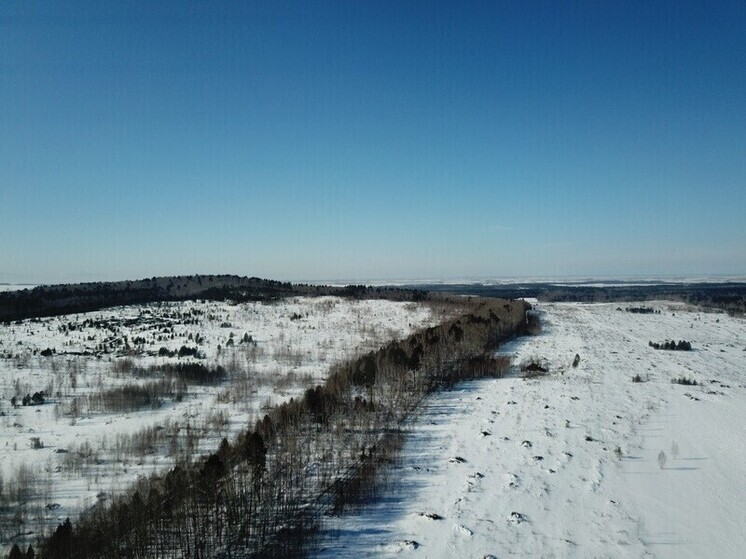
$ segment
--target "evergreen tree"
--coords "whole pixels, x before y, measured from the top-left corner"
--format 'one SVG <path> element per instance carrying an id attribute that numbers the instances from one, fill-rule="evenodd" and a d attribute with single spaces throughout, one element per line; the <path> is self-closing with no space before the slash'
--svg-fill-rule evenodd
<path id="1" fill-rule="evenodd" d="M 46 549 L 44 555 L 45 558 L 54 559 L 66 559 L 72 556 L 72 525 L 68 517 L 64 523 L 59 525 L 52 537 L 48 540 Z"/>

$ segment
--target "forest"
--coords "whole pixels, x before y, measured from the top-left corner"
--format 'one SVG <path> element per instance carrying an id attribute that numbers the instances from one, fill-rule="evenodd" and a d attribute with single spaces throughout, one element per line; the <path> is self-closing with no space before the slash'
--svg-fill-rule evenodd
<path id="1" fill-rule="evenodd" d="M 243 302 L 252 301 L 274 301 L 293 296 L 316 296 L 331 295 L 354 298 L 378 298 L 399 301 L 422 301 L 428 297 L 427 293 L 419 289 L 404 289 L 396 287 L 372 287 L 361 285 L 349 285 L 341 287 L 289 283 L 253 277 L 249 278 L 230 275 L 196 275 L 190 276 L 160 277 L 131 281 L 49 285 L 14 291 L 0 292 L 0 321 L 14 321 L 32 318 L 94 311 L 115 306 L 171 301 L 202 300 Z"/>
<path id="2" fill-rule="evenodd" d="M 615 281 L 607 286 L 602 282 L 578 282 L 554 283 L 550 281 L 536 282 L 521 282 L 496 284 L 470 283 L 448 284 L 430 284 L 426 283 L 407 286 L 426 290 L 432 294 L 437 292 L 488 297 L 517 298 L 533 298 L 547 302 L 582 302 L 589 303 L 645 301 L 664 300 L 679 301 L 705 308 L 722 310 L 733 316 L 743 316 L 746 312 L 746 283 L 737 281 L 707 282 L 664 282 L 656 280 L 641 280 L 639 281 Z"/>

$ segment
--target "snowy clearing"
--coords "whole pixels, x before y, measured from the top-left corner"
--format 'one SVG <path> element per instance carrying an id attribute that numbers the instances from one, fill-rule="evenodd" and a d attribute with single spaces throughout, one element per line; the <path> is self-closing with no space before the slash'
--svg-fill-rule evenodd
<path id="1" fill-rule="evenodd" d="M 34 541 L 64 521 L 126 489 L 140 476 L 173 466 L 176 460 L 190 459 L 202 453 L 214 451 L 223 437 L 231 437 L 254 422 L 266 407 L 300 394 L 308 387 L 324 380 L 330 365 L 377 348 L 385 341 L 406 336 L 414 330 L 443 320 L 444 308 L 427 304 L 322 297 L 286 299 L 275 303 L 179 302 L 121 307 L 94 312 L 0 324 L 0 541 Z M 186 363 L 203 365 L 208 372 L 222 367 L 218 381 L 170 380 L 162 368 Z M 145 402 L 139 409 L 124 397 L 135 391 Z"/>
<path id="2" fill-rule="evenodd" d="M 544 323 L 544 333 L 505 345 L 500 351 L 515 355 L 516 365 L 533 361 L 548 365 L 549 373 L 523 379 L 517 366 L 513 378 L 470 382 L 433 396 L 410 427 L 400 462 L 387 472 L 385 497 L 356 511 L 328 520 L 318 557 L 652 557 L 738 557 L 746 547 L 746 438 L 746 321 L 721 314 L 707 313 L 674 302 L 641 303 L 659 313 L 636 314 L 622 310 L 631 304 L 538 304 Z M 690 340 L 693 351 L 654 350 L 648 342 Z M 696 381 L 696 385 L 673 384 L 673 379 Z M 572 366 L 576 354 L 581 355 L 577 367 Z"/>

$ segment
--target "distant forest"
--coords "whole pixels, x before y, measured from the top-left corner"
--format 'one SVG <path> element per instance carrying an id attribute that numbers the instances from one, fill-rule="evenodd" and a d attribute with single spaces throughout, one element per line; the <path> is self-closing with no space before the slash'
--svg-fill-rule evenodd
<path id="1" fill-rule="evenodd" d="M 611 302 L 657 300 L 673 300 L 726 311 L 732 315 L 746 316 L 746 283 L 633 283 L 602 287 L 581 284 L 565 285 L 546 283 L 521 283 L 497 285 L 473 284 L 417 284 L 393 287 L 381 286 L 349 285 L 342 287 L 290 283 L 264 279 L 231 275 L 196 275 L 192 276 L 159 277 L 132 281 L 50 285 L 16 291 L 0 292 L 0 322 L 93 311 L 109 307 L 157 302 L 190 300 L 271 301 L 294 296 L 318 296 L 331 295 L 361 299 L 377 298 L 401 301 L 420 301 L 440 298 L 446 294 L 466 295 L 512 299 L 530 297 L 549 302 Z"/>
<path id="2" fill-rule="evenodd" d="M 601 287 L 581 284 L 565 285 L 546 283 L 521 283 L 497 285 L 473 284 L 422 284 L 415 287 L 431 292 L 446 292 L 454 294 L 506 298 L 512 299 L 529 297 L 548 302 L 612 302 L 658 300 L 669 300 L 680 301 L 703 307 L 723 310 L 732 315 L 746 315 L 746 283 L 735 282 L 711 283 L 627 283 L 620 282 L 616 285 Z"/>
<path id="3" fill-rule="evenodd" d="M 94 311 L 109 307 L 167 301 L 202 300 L 230 300 L 236 302 L 259 301 L 272 301 L 294 296 L 315 296 L 332 295 L 354 298 L 377 298 L 402 301 L 421 301 L 428 298 L 428 294 L 420 289 L 389 288 L 354 285 L 339 287 L 299 284 L 256 278 L 241 277 L 233 275 L 194 275 L 195 276 L 156 277 L 134 281 L 104 282 L 43 286 L 16 291 L 0 292 L 0 320 L 5 322 L 33 318 Z"/>

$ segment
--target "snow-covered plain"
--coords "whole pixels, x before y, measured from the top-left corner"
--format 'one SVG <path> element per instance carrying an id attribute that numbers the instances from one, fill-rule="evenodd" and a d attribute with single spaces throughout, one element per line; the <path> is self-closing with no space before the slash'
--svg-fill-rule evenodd
<path id="1" fill-rule="evenodd" d="M 743 557 L 746 540 L 746 321 L 721 314 L 707 313 L 673 302 L 646 303 L 661 314 L 633 314 L 617 309 L 631 304 L 538 304 L 545 326 L 542 334 L 508 343 L 500 351 L 513 355 L 517 364 L 538 358 L 549 365 L 549 374 L 527 379 L 516 369 L 510 378 L 469 382 L 433 396 L 410 426 L 400 462 L 385 473 L 388 487 L 377 501 L 327 521 L 318 555 L 324 558 L 397 557 Z M 647 344 L 671 339 L 692 341 L 693 351 L 657 351 Z M 697 382 L 696 387 L 672 383 L 672 379 L 683 377 Z M 577 352 L 581 359 L 576 369 L 571 365 Z M 644 382 L 631 381 L 638 374 Z"/>
<path id="2" fill-rule="evenodd" d="M 255 421 L 265 407 L 297 395 L 324 379 L 331 364 L 377 348 L 388 339 L 404 337 L 415 329 L 442 321 L 445 310 L 431 305 L 374 300 L 356 301 L 333 297 L 288 299 L 272 304 L 194 301 L 133 306 L 0 325 L 0 546 L 11 540 L 31 542 L 69 516 L 74 519 L 78 513 L 127 488 L 140 476 L 168 467 L 185 456 L 214 451 L 224 436 L 229 438 Z M 182 398 L 164 398 L 158 408 L 123 412 L 90 410 L 90 398 L 116 387 L 152 382 L 160 377 L 157 373 L 137 374 L 137 368 L 197 361 L 212 369 L 220 365 L 228 371 L 226 381 L 210 385 L 189 384 Z M 47 395 L 44 405 L 21 406 L 22 396 L 42 391 Z M 182 346 L 198 350 L 200 358 L 161 355 L 160 349 L 177 352 Z"/>
<path id="3" fill-rule="evenodd" d="M 32 289 L 37 286 L 34 284 L 7 284 L 3 283 L 5 284 L 0 284 L 0 292 L 10 291 L 14 291 L 28 289 Z"/>

